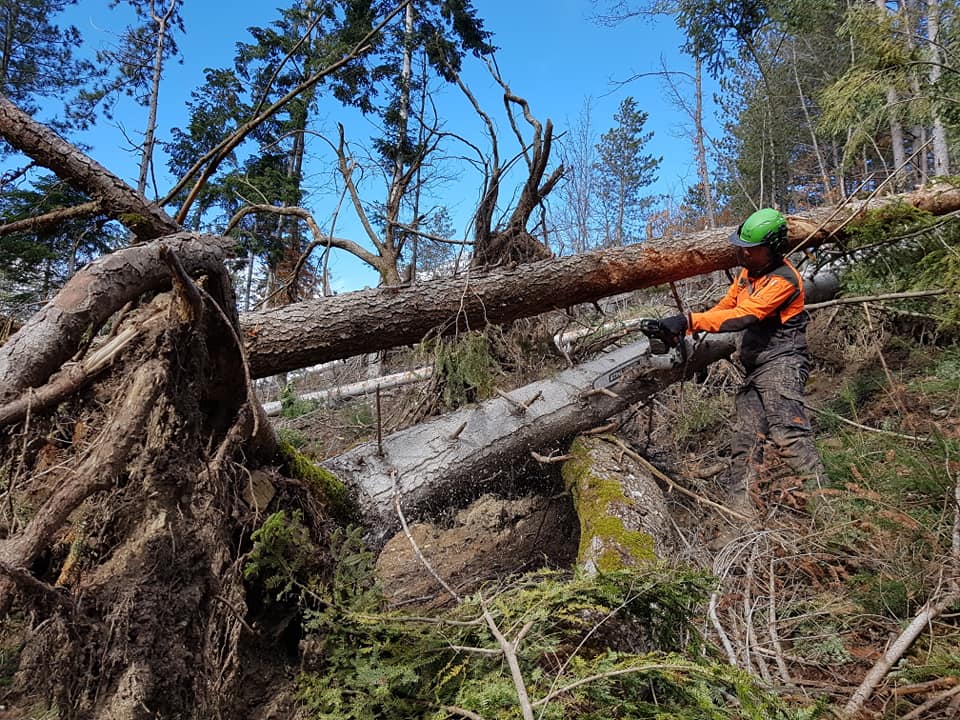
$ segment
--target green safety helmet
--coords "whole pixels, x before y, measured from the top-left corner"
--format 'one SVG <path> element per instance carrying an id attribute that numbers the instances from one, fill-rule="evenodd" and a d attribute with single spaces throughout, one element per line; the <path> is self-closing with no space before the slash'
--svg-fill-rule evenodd
<path id="1" fill-rule="evenodd" d="M 775 254 L 781 254 L 785 249 L 787 237 L 787 225 L 786 220 L 782 214 L 773 208 L 763 208 L 753 213 L 738 227 L 737 231 L 730 236 L 729 241 L 736 246 L 747 247 L 769 246 Z"/>

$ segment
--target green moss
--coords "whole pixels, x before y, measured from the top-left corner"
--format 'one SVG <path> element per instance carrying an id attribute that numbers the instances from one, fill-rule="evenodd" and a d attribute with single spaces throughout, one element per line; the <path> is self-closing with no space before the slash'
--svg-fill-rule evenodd
<path id="1" fill-rule="evenodd" d="M 341 520 L 348 521 L 355 520 L 358 514 L 358 509 L 354 500 L 345 484 L 332 473 L 321 466 L 315 464 L 290 444 L 281 440 L 280 445 L 280 454 L 284 461 L 287 472 L 292 476 L 307 482 L 311 488 L 320 495 L 327 504 L 332 515 Z"/>
<path id="2" fill-rule="evenodd" d="M 566 489 L 572 494 L 580 521 L 580 542 L 578 550 L 578 562 L 582 563 L 597 537 L 605 547 L 596 560 L 597 568 L 602 572 L 609 572 L 632 566 L 643 565 L 656 560 L 653 539 L 647 532 L 627 529 L 620 518 L 608 513 L 611 505 L 618 504 L 632 508 L 636 504 L 624 495 L 620 482 L 616 480 L 602 477 L 593 473 L 594 465 L 585 442 L 579 438 L 573 442 L 570 452 L 575 458 L 564 463 L 562 473 Z M 584 494 L 590 498 L 589 502 L 583 502 Z"/>

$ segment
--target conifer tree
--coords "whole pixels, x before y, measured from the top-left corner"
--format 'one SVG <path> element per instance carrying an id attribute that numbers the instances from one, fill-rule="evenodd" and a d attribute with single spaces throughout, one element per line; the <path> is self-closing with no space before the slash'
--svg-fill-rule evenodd
<path id="1" fill-rule="evenodd" d="M 646 145 L 654 134 L 643 130 L 649 114 L 638 109 L 635 99 L 628 97 L 622 101 L 614 118 L 617 125 L 602 135 L 597 146 L 598 159 L 594 166 L 597 174 L 598 195 L 602 218 L 605 245 L 622 245 L 642 239 L 641 229 L 645 214 L 656 201 L 656 196 L 642 195 L 643 189 L 656 182 L 658 169 L 662 160 L 646 153 Z"/>

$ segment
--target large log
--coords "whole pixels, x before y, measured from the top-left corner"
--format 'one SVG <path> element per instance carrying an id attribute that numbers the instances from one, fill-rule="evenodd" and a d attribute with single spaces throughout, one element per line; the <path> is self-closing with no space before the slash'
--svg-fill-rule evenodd
<path id="1" fill-rule="evenodd" d="M 474 407 L 467 407 L 383 438 L 382 445 L 372 441 L 322 463 L 345 481 L 355 490 L 365 527 L 370 528 L 377 542 L 400 527 L 393 499 L 398 495 L 408 519 L 425 519 L 452 506 L 461 507 L 481 493 L 495 488 L 510 477 L 515 468 L 530 459 L 530 452 L 563 454 L 570 439 L 605 422 L 609 418 L 684 377 L 689 377 L 710 363 L 734 351 L 737 334 L 708 335 L 690 344 L 688 362 L 682 362 L 678 354 L 650 355 L 648 341 L 642 340 L 565 371 L 551 379 L 530 384 L 503 397 L 494 398 Z M 518 403 L 529 407 L 520 413 Z"/>
<path id="2" fill-rule="evenodd" d="M 263 377 L 336 359 L 419 342 L 429 333 L 478 328 L 569 307 L 613 295 L 736 266 L 736 251 L 726 240 L 734 228 L 728 227 L 624 247 L 535 262 L 502 271 L 437 280 L 412 286 L 380 288 L 328 297 L 243 315 L 241 321 L 253 377 Z M 845 230 L 856 225 L 856 216 L 868 209 L 897 204 L 910 205 L 940 216 L 960 208 L 960 187 L 943 185 L 902 195 L 854 203 L 842 209 L 823 208 L 787 218 L 790 242 L 815 247 L 831 237 L 844 238 Z"/>
<path id="3" fill-rule="evenodd" d="M 571 438 L 603 424 L 607 419 L 648 398 L 680 379 L 692 377 L 712 362 L 729 356 L 736 348 L 739 333 L 721 333 L 687 338 L 685 358 L 676 349 L 667 355 L 651 354 L 648 340 L 644 339 L 557 374 L 554 378 L 536 382 L 475 406 L 465 408 L 385 437 L 381 443 L 369 442 L 324 462 L 324 466 L 349 483 L 356 494 L 365 527 L 370 529 L 375 540 L 381 540 L 400 526 L 393 499 L 400 499 L 404 513 L 417 520 L 428 517 L 454 506 L 459 507 L 511 477 L 517 466 L 529 461 L 531 451 L 544 455 L 564 454 Z M 825 299 L 837 291 L 836 279 L 826 274 L 806 286 L 810 301 Z"/>
<path id="4" fill-rule="evenodd" d="M 60 292 L 15 333 L 0 349 L 0 400 L 9 400 L 30 387 L 41 385 L 71 357 L 83 343 L 94 337 L 104 323 L 127 303 L 136 300 L 145 292 L 169 288 L 171 284 L 171 268 L 160 258 L 163 247 L 171 250 L 181 261 L 187 272 L 196 275 L 204 274 L 221 280 L 226 273 L 223 263 L 234 243 L 232 239 L 178 232 L 156 242 L 132 246 L 100 258 L 75 274 Z M 222 293 L 232 301 L 232 290 L 222 289 Z"/>

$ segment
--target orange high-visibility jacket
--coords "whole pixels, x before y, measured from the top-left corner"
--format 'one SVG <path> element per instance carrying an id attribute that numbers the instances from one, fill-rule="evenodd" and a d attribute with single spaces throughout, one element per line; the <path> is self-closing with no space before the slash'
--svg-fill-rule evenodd
<path id="1" fill-rule="evenodd" d="M 806 328 L 808 317 L 804 309 L 805 300 L 803 282 L 796 268 L 785 259 L 781 264 L 763 275 L 751 277 L 746 268 L 742 269 L 723 298 L 712 308 L 704 312 L 690 314 L 688 318 L 688 331 L 723 332 L 744 330 L 740 350 L 741 363 L 749 370 L 773 358 L 791 354 L 807 357 Z"/>

